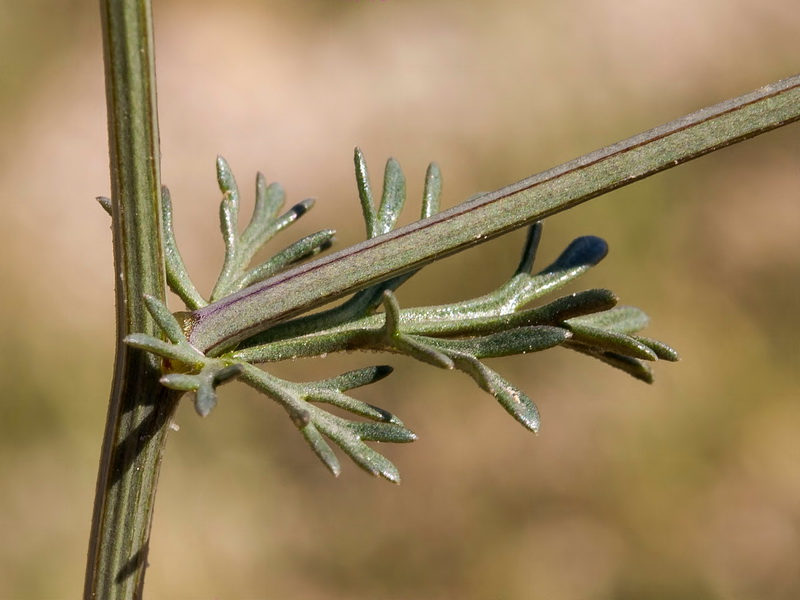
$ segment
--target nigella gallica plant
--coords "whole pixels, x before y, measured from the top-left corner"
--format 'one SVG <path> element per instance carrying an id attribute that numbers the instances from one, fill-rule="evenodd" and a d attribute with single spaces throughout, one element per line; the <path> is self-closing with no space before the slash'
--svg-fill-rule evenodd
<path id="1" fill-rule="evenodd" d="M 387 365 L 368 366 L 320 381 L 292 382 L 277 377 L 256 365 L 300 357 L 323 356 L 331 352 L 358 351 L 403 354 L 439 368 L 462 371 L 496 399 L 505 410 L 525 428 L 537 432 L 540 418 L 532 399 L 484 363 L 484 359 L 540 351 L 559 346 L 589 355 L 648 383 L 653 379 L 649 364 L 658 359 L 676 361 L 679 355 L 666 344 L 637 334 L 649 321 L 639 308 L 617 306 L 618 298 L 608 289 L 591 289 L 542 302 L 544 298 L 597 264 L 608 253 L 605 241 L 591 235 L 575 239 L 552 264 L 534 272 L 533 265 L 542 230 L 540 221 L 529 227 L 518 267 L 501 287 L 486 295 L 458 303 L 427 307 L 401 307 L 394 292 L 420 269 L 408 272 L 358 291 L 333 308 L 280 321 L 220 353 L 204 352 L 189 343 L 193 312 L 265 280 L 331 247 L 335 232 L 325 229 L 296 241 L 265 262 L 251 266 L 255 254 L 268 241 L 314 207 L 308 199 L 281 213 L 286 194 L 278 183 L 267 184 L 263 174 L 257 174 L 254 212 L 243 232 L 238 229 L 239 190 L 226 160 L 217 158 L 217 177 L 221 193 L 220 224 L 225 246 L 224 262 L 218 279 L 207 301 L 197 290 L 188 275 L 174 237 L 170 196 L 164 187 L 162 198 L 167 283 L 185 304 L 187 311 L 173 314 L 158 298 L 146 297 L 147 308 L 163 332 L 164 340 L 138 332 L 127 337 L 126 343 L 162 357 L 162 385 L 193 394 L 196 411 L 204 417 L 217 405 L 217 387 L 236 378 L 283 406 L 315 453 L 335 476 L 342 468 L 330 441 L 368 472 L 398 483 L 398 469 L 367 442 L 412 442 L 416 436 L 393 414 L 355 398 L 350 391 L 379 381 L 393 372 Z M 392 231 L 405 202 L 405 179 L 397 160 L 387 160 L 380 202 L 375 203 L 364 157 L 357 148 L 355 156 L 357 186 L 368 239 Z M 441 177 L 438 167 L 432 163 L 426 172 L 421 218 L 428 218 L 440 209 Z M 344 418 L 325 409 L 333 406 L 354 418 Z M 100 200 L 109 211 L 111 203 Z"/>

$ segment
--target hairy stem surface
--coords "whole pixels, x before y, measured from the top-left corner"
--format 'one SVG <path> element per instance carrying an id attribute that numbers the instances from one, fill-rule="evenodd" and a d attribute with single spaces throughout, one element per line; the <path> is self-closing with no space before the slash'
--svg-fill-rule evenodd
<path id="1" fill-rule="evenodd" d="M 493 238 L 669 168 L 800 119 L 800 76 L 795 76 L 692 114 L 475 199 L 428 218 L 290 270 L 193 312 L 189 340 L 201 351 L 220 352 L 284 319 L 372 284 L 420 267 L 425 264 Z"/>
<path id="2" fill-rule="evenodd" d="M 159 384 L 160 368 L 153 356 L 123 344 L 122 339 L 132 332 L 159 333 L 143 302 L 144 293 L 164 299 L 164 279 L 161 234 L 159 153 L 151 9 L 149 0 L 101 0 L 111 172 L 113 239 L 116 281 L 117 339 L 114 376 L 101 455 L 88 556 L 84 597 L 115 600 L 141 597 L 157 478 L 167 427 L 177 402 L 177 395 Z"/>

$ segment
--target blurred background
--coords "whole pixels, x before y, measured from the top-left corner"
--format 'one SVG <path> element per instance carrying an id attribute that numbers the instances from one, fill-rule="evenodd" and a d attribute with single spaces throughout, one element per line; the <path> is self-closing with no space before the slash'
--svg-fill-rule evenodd
<path id="1" fill-rule="evenodd" d="M 543 267 L 575 236 L 595 233 L 610 242 L 610 256 L 572 290 L 606 286 L 653 318 L 646 335 L 664 340 L 682 352 L 680 364 L 658 363 L 653 387 L 565 349 L 494 361 L 491 365 L 530 394 L 542 411 L 542 433 L 533 437 L 465 376 L 389 357 L 397 372 L 358 396 L 397 413 L 420 438 L 412 445 L 382 448 L 404 475 L 400 487 L 368 477 L 348 461 L 337 481 L 318 462 L 281 409 L 241 386 L 225 386 L 220 405 L 208 419 L 197 418 L 189 401 L 179 411 L 161 475 L 146 590 L 149 598 L 382 599 L 472 599 L 787 598 L 800 596 L 800 316 L 800 129 L 795 125 L 723 151 L 593 201 L 547 221 L 539 256 Z M 290 202 L 316 196 L 317 208 L 271 246 L 276 250 L 311 230 L 335 227 L 339 248 L 364 238 L 352 168 L 352 147 L 364 148 L 377 188 L 387 156 L 400 159 L 409 181 L 408 223 L 418 210 L 426 162 L 436 160 L 443 169 L 445 207 L 798 71 L 799 14 L 795 0 L 600 0 L 459 2 L 454 0 L 338 0 L 252 1 L 155 0 L 163 181 L 172 191 L 179 242 L 199 288 L 207 292 L 221 263 L 214 158 L 225 155 L 250 203 L 256 170 L 285 185 Z M 0 0 L 0 187 L 4 194 L 0 224 L 0 485 L 0 599 L 74 598 L 79 596 L 114 350 L 113 277 L 109 220 L 93 198 L 109 192 L 103 71 L 97 2 Z M 428 267 L 400 291 L 402 306 L 447 302 L 487 293 L 514 270 L 523 231 Z M 348 355 L 275 366 L 273 372 L 293 380 L 322 378 L 385 358 Z"/>

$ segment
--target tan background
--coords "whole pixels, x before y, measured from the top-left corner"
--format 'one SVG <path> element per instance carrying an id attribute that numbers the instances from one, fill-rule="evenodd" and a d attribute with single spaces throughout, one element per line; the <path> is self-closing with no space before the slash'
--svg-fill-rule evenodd
<path id="1" fill-rule="evenodd" d="M 560 350 L 492 363 L 532 395 L 543 414 L 542 433 L 534 438 L 464 376 L 390 358 L 399 372 L 359 396 L 396 412 L 421 438 L 411 446 L 384 448 L 405 477 L 399 487 L 367 477 L 349 462 L 337 481 L 316 461 L 281 410 L 240 386 L 226 387 L 218 410 L 202 421 L 186 403 L 168 446 L 155 520 L 147 588 L 149 598 L 390 599 L 473 599 L 786 598 L 800 596 L 800 405 L 799 346 L 800 132 L 796 125 L 650 179 L 552 219 L 545 229 L 540 265 L 552 259 L 573 236 L 594 233 L 609 240 L 611 256 L 579 285 L 609 287 L 654 318 L 648 332 L 681 350 L 682 363 L 656 365 L 657 384 L 649 388 L 582 356 Z M 252 177 L 259 168 L 286 187 L 291 202 L 314 195 L 318 207 L 273 247 L 279 249 L 303 232 L 334 226 L 341 245 L 362 239 L 350 155 L 355 144 L 364 148 L 377 182 L 389 154 L 401 160 L 410 182 L 409 221 L 417 209 L 426 161 L 438 160 L 445 176 L 445 205 L 503 185 L 712 103 L 797 72 L 800 16 L 795 0 L 571 0 L 558 2 L 411 0 L 156 1 L 163 180 L 172 190 L 180 243 L 200 288 L 208 291 L 221 260 L 213 163 L 217 152 L 228 158 L 250 203 Z M 113 355 L 112 273 L 109 222 L 92 197 L 108 193 L 104 103 L 97 10 L 94 2 L 0 0 L 0 250 L 0 538 L 0 598 L 76 598 L 81 591 L 90 514 Z M 431 267 L 402 289 L 405 306 L 466 298 L 498 286 L 515 266 L 520 232 Z M 318 378 L 377 360 L 369 356 L 294 363 L 275 369 L 286 378 Z"/>

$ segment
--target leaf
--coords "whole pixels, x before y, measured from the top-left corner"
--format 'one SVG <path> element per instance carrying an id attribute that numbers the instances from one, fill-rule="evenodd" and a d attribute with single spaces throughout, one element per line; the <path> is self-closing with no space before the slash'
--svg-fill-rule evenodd
<path id="1" fill-rule="evenodd" d="M 426 341 L 431 338 L 402 335 L 397 335 L 391 339 L 391 347 L 397 352 L 411 357 L 422 362 L 444 369 L 452 369 L 454 365 L 452 360 L 444 353 L 438 350 Z"/>
<path id="2" fill-rule="evenodd" d="M 377 217 L 371 190 L 369 177 L 365 159 L 361 150 L 356 146 L 354 159 L 355 165 L 357 185 L 362 212 L 366 227 L 367 238 L 370 239 L 377 236 Z"/>
<path id="3" fill-rule="evenodd" d="M 520 261 L 515 272 L 516 275 L 524 274 L 529 275 L 532 271 L 541 237 L 543 229 L 543 225 L 541 221 L 537 221 L 528 228 L 526 237 Z"/>
<path id="4" fill-rule="evenodd" d="M 226 254 L 235 252 L 235 247 L 238 240 L 238 224 L 239 196 L 238 188 L 234 177 L 226 160 L 222 157 L 218 155 L 216 164 L 218 185 L 220 190 L 223 194 L 220 206 L 220 226 L 226 246 Z"/>
<path id="5" fill-rule="evenodd" d="M 376 451 L 365 444 L 360 438 L 356 432 L 351 429 L 346 421 L 338 417 L 320 411 L 321 414 L 315 415 L 314 422 L 318 429 L 327 437 L 335 443 L 360 467 L 374 476 L 381 476 L 392 482 L 399 483 L 400 479 L 399 472 L 393 463 Z"/>
<path id="6" fill-rule="evenodd" d="M 140 333 L 127 335 L 123 340 L 125 343 L 133 347 L 148 351 L 164 358 L 178 361 L 190 368 L 202 368 L 204 356 L 192 348 L 188 344 L 184 345 L 172 344 L 146 334 Z"/>
<path id="7" fill-rule="evenodd" d="M 206 417 L 217 404 L 217 399 L 214 387 L 207 381 L 203 381 L 203 384 L 198 387 L 195 393 L 195 411 L 202 417 Z"/>
<path id="8" fill-rule="evenodd" d="M 170 341 L 176 344 L 183 342 L 187 344 L 185 334 L 177 320 L 164 303 L 154 296 L 144 294 L 143 298 L 147 309 L 161 329 Z"/>
<path id="9" fill-rule="evenodd" d="M 256 175 L 256 191 L 254 209 L 250 221 L 241 235 L 241 240 L 244 245 L 253 245 L 259 239 L 268 225 L 276 216 L 285 201 L 285 194 L 283 188 L 277 183 L 267 184 L 265 176 L 260 172 Z"/>
<path id="10" fill-rule="evenodd" d="M 291 207 L 291 208 L 276 219 L 270 225 L 270 231 L 271 235 L 280 232 L 303 216 L 314 207 L 316 200 L 312 198 L 307 198 Z"/>
<path id="11" fill-rule="evenodd" d="M 347 425 L 361 440 L 366 441 L 393 443 L 409 443 L 415 441 L 418 436 L 401 424 L 395 423 L 357 422 L 351 421 Z"/>
<path id="12" fill-rule="evenodd" d="M 546 269 L 531 275 L 543 225 L 538 222 L 530 226 L 518 267 L 507 283 L 488 295 L 455 304 L 401 310 L 393 291 L 420 269 L 371 284 L 337 307 L 285 320 L 246 340 L 239 347 L 216 358 L 205 357 L 189 344 L 180 322 L 159 299 L 146 297 L 148 309 L 172 344 L 144 334 L 129 335 L 126 342 L 174 361 L 166 367 L 190 371 L 165 373 L 160 381 L 172 389 L 195 392 L 195 410 L 204 417 L 217 405 L 216 387 L 238 377 L 282 406 L 315 453 L 336 477 L 342 469 L 330 441 L 340 447 L 354 462 L 369 473 L 399 482 L 398 468 L 366 442 L 409 443 L 417 436 L 390 412 L 347 395 L 347 391 L 374 383 L 389 374 L 392 368 L 384 365 L 357 369 L 325 380 L 297 383 L 281 380 L 249 364 L 340 351 L 359 350 L 396 352 L 442 368 L 459 368 L 490 394 L 525 428 L 537 432 L 540 414 L 529 397 L 485 364 L 480 359 L 535 352 L 561 345 L 593 357 L 649 383 L 653 374 L 643 360 L 678 360 L 677 352 L 662 342 L 633 334 L 648 324 L 646 315 L 635 307 L 616 307 L 617 297 L 608 289 L 590 289 L 563 297 L 536 308 L 520 310 L 523 305 L 571 281 L 602 260 L 608 251 L 604 240 L 590 235 L 575 239 Z M 252 216 L 242 235 L 238 234 L 239 191 L 228 164 L 220 157 L 217 161 L 217 178 L 223 195 L 220 207 L 220 224 L 225 244 L 225 261 L 211 297 L 213 301 L 258 282 L 331 246 L 333 230 L 325 230 L 303 237 L 258 266 L 248 268 L 251 260 L 266 241 L 305 214 L 315 204 L 313 199 L 304 200 L 277 217 L 286 195 L 278 183 L 269 184 L 260 172 L 256 178 L 256 201 Z M 385 166 L 381 202 L 375 207 L 364 155 L 356 147 L 354 157 L 360 201 L 369 239 L 390 232 L 396 225 L 405 200 L 407 183 L 397 160 L 389 159 Z M 164 187 L 165 248 L 170 285 L 194 311 L 207 305 L 189 280 L 175 242 L 169 193 Z M 439 211 L 442 184 L 439 168 L 431 162 L 426 173 L 421 215 L 425 219 Z M 327 412 L 325 404 L 352 414 L 355 421 Z M 183 313 L 194 327 L 203 313 Z M 382 302 L 384 314 L 375 314 Z"/>
<path id="13" fill-rule="evenodd" d="M 405 178 L 398 162 L 394 158 L 387 159 L 384 175 L 384 182 L 382 198 L 377 214 L 376 220 L 375 235 L 381 235 L 387 233 L 393 229 L 402 210 L 406 198 Z"/>
<path id="14" fill-rule="evenodd" d="M 391 423 L 402 426 L 402 422 L 390 412 L 380 408 L 353 398 L 342 392 L 374 383 L 387 376 L 394 370 L 385 364 L 351 371 L 330 379 L 302 384 L 298 384 L 303 388 L 306 399 L 312 402 L 325 403 L 376 421 Z"/>
<path id="15" fill-rule="evenodd" d="M 405 354 L 423 362 L 442 368 L 449 369 L 453 368 L 453 362 L 449 357 L 425 342 L 425 338 L 403 334 L 400 328 L 400 309 L 394 294 L 387 289 L 383 295 L 385 311 L 385 323 L 382 330 L 385 343 L 391 348 L 402 354 Z"/>
<path id="16" fill-rule="evenodd" d="M 163 375 L 160 379 L 161 384 L 169 388 L 180 391 L 194 391 L 199 387 L 201 382 L 198 376 L 184 373 L 170 373 Z"/>
<path id="17" fill-rule="evenodd" d="M 607 255 L 608 247 L 604 239 L 594 236 L 586 236 L 575 239 L 554 262 L 542 271 L 531 277 L 525 297 L 525 302 L 529 302 L 561 287 L 578 277 L 597 264 Z"/>
<path id="18" fill-rule="evenodd" d="M 559 345 L 571 337 L 570 332 L 562 328 L 550 326 L 533 326 L 531 327 L 522 327 L 489 335 L 462 340 L 458 339 L 445 339 L 427 338 L 433 346 L 471 355 L 477 358 L 491 358 L 540 351 Z"/>
<path id="19" fill-rule="evenodd" d="M 597 359 L 611 366 L 627 373 L 636 379 L 649 384 L 653 383 L 653 376 L 652 369 L 646 364 L 635 358 L 612 352 L 604 352 L 579 344 L 573 345 L 570 341 L 564 346 Z"/>
<path id="20" fill-rule="evenodd" d="M 220 191 L 225 195 L 229 195 L 238 197 L 238 187 L 229 165 L 227 161 L 221 156 L 217 156 L 216 165 L 217 180 Z"/>
<path id="21" fill-rule="evenodd" d="M 470 375 L 480 387 L 494 396 L 507 412 L 526 428 L 536 433 L 539 429 L 540 421 L 538 410 L 528 396 L 475 358 L 465 354 L 450 354 L 457 368 Z"/>
<path id="22" fill-rule="evenodd" d="M 571 322 L 566 325 L 573 334 L 572 342 L 586 345 L 602 351 L 625 355 L 634 358 L 653 361 L 658 358 L 655 352 L 646 345 L 627 335 L 584 325 L 578 323 Z"/>
<path id="23" fill-rule="evenodd" d="M 372 420 L 402 425 L 402 423 L 398 418 L 388 411 L 356 399 L 343 393 L 332 390 L 323 390 L 316 392 L 310 389 L 308 395 L 308 401 L 332 405 L 357 415 L 365 417 Z"/>
<path id="24" fill-rule="evenodd" d="M 394 370 L 391 366 L 385 365 L 378 365 L 349 371 L 336 377 L 317 382 L 318 386 L 334 389 L 342 392 L 360 387 L 377 382 L 389 376 Z"/>
<path id="25" fill-rule="evenodd" d="M 385 441 L 408 442 L 415 440 L 415 435 L 397 420 L 393 422 L 353 422 L 331 414 L 302 399 L 298 394 L 307 394 L 312 398 L 321 391 L 326 393 L 326 399 L 331 400 L 333 390 L 328 385 L 333 380 L 325 380 L 308 384 L 295 384 L 283 381 L 249 364 L 243 364 L 242 369 L 242 381 L 267 395 L 285 408 L 316 454 L 336 476 L 340 471 L 340 464 L 322 435 L 336 444 L 362 468 L 372 474 L 382 476 L 391 481 L 399 482 L 399 474 L 395 466 L 387 459 L 365 444 L 361 437 L 369 441 Z M 361 370 L 353 379 L 365 380 L 366 370 Z M 373 377 L 383 373 L 386 369 L 376 368 L 373 372 Z M 370 406 L 354 400 L 355 405 Z"/>
<path id="26" fill-rule="evenodd" d="M 323 463 L 336 478 L 341 474 L 341 466 L 339 461 L 329 444 L 325 440 L 322 435 L 313 423 L 309 423 L 300 429 L 302 434 L 311 447 L 314 452 Z"/>
<path id="27" fill-rule="evenodd" d="M 240 376 L 244 370 L 243 364 L 237 363 L 218 368 L 212 367 L 211 371 L 212 373 L 212 383 L 214 387 L 218 387 L 218 386 L 231 381 Z"/>
<path id="28" fill-rule="evenodd" d="M 302 238 L 264 262 L 245 273 L 236 285 L 236 290 L 241 289 L 262 281 L 290 265 L 315 255 L 331 246 L 335 230 L 323 230 Z"/>
<path id="29" fill-rule="evenodd" d="M 570 319 L 570 323 L 588 326 L 612 331 L 625 334 L 630 334 L 645 328 L 649 323 L 649 319 L 643 311 L 637 308 L 629 306 L 622 306 L 601 312 Z"/>
<path id="30" fill-rule="evenodd" d="M 165 267 L 167 284 L 173 292 L 177 294 L 190 310 L 195 310 L 208 304 L 199 293 L 190 278 L 176 242 L 173 225 L 172 203 L 169 191 L 166 186 L 162 186 L 162 221 Z"/>
<path id="31" fill-rule="evenodd" d="M 427 168 L 424 187 L 421 215 L 422 219 L 428 218 L 439 212 L 442 186 L 442 178 L 440 170 L 436 163 L 431 162 Z"/>
<path id="32" fill-rule="evenodd" d="M 639 336 L 632 336 L 634 339 L 650 348 L 657 356 L 660 359 L 672 362 L 680 360 L 679 353 L 663 342 L 650 338 Z"/>
<path id="33" fill-rule="evenodd" d="M 533 323 L 550 324 L 554 325 L 581 315 L 594 314 L 598 311 L 606 311 L 615 306 L 618 300 L 614 293 L 606 289 L 590 289 L 559 298 L 545 305 L 518 313 L 522 315 L 530 315 L 530 318 L 526 318 L 524 322 Z M 522 321 L 522 316 L 517 318 Z"/>

